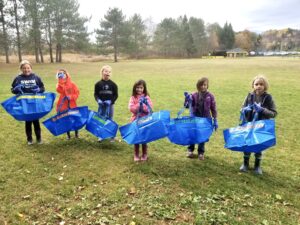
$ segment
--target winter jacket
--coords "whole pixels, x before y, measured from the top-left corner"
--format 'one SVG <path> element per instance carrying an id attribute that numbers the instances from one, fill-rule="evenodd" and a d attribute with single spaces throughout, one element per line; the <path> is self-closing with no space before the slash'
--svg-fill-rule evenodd
<path id="1" fill-rule="evenodd" d="M 137 95 L 139 96 L 131 96 L 128 107 L 130 111 L 132 114 L 130 121 L 132 121 L 136 119 L 139 111 L 140 103 L 139 105 L 139 100 L 142 96 L 146 98 L 149 105 L 150 105 L 151 109 L 153 105 L 151 100 L 149 96 L 147 95 L 148 96 L 141 95 Z M 146 105 L 144 104 L 143 103 L 143 108 L 141 113 L 140 116 L 141 117 L 148 115 L 150 113 Z"/>
<path id="2" fill-rule="evenodd" d="M 212 116 L 215 120 L 217 118 L 217 114 L 216 103 L 214 96 L 209 92 L 208 91 L 204 93 L 198 92 L 196 92 L 192 94 L 192 111 L 194 116 L 211 118 Z M 203 104 L 201 105 L 200 97 L 203 98 Z"/>
<path id="3" fill-rule="evenodd" d="M 94 91 L 94 95 L 96 102 L 99 98 L 101 101 L 110 100 L 111 100 L 111 103 L 114 104 L 118 97 L 118 89 L 117 85 L 111 80 L 108 80 L 106 81 L 102 79 L 102 80 L 96 83 L 95 86 Z"/>
<path id="4" fill-rule="evenodd" d="M 45 90 L 44 85 L 40 78 L 40 77 L 33 73 L 29 74 L 31 75 L 26 75 L 22 74 L 18 75 L 14 80 L 11 86 L 12 86 L 11 90 L 13 94 L 21 94 L 20 92 L 12 90 L 18 85 L 22 83 L 23 87 L 22 89 L 23 93 L 36 93 L 31 90 L 36 88 L 37 85 L 40 89 L 41 90 L 37 93 L 43 93 Z"/>
<path id="5" fill-rule="evenodd" d="M 56 110 L 61 112 L 68 109 L 68 102 L 66 99 L 63 103 L 61 107 L 60 106 L 64 97 L 69 97 L 70 107 L 70 108 L 74 108 L 77 107 L 76 101 L 80 93 L 78 88 L 76 84 L 71 81 L 71 78 L 69 74 L 67 72 L 66 77 L 66 82 L 60 82 L 64 80 L 63 79 L 59 79 L 57 84 L 56 87 L 56 91 L 60 94 L 59 99 L 56 106 Z"/>
<path id="6" fill-rule="evenodd" d="M 273 118 L 277 115 L 276 106 L 271 95 L 265 92 L 260 96 L 256 95 L 253 91 L 252 93 L 248 93 L 248 94 L 244 101 L 243 106 L 244 107 L 249 106 L 247 105 L 252 105 L 255 103 L 253 102 L 260 103 L 261 103 L 261 107 L 265 108 L 264 109 L 261 113 L 258 114 L 258 120 L 268 119 Z M 253 109 L 252 111 L 246 113 L 245 117 L 248 122 L 253 120 L 253 117 L 255 113 Z"/>

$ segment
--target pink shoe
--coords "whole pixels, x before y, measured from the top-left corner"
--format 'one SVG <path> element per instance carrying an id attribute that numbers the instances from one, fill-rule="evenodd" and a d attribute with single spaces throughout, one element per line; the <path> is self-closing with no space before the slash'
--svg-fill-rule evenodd
<path id="1" fill-rule="evenodd" d="M 141 160 L 139 156 L 139 145 L 134 145 L 134 161 L 137 162 Z"/>
<path id="2" fill-rule="evenodd" d="M 134 161 L 137 162 L 141 160 L 138 156 L 134 155 Z"/>
<path id="3" fill-rule="evenodd" d="M 142 154 L 141 161 L 147 161 L 148 160 L 147 151 L 147 145 L 146 144 L 144 145 L 143 143 L 142 148 Z"/>

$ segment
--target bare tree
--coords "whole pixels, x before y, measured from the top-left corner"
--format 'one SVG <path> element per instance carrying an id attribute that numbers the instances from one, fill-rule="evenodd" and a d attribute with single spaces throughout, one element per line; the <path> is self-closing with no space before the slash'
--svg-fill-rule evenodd
<path id="1" fill-rule="evenodd" d="M 2 0 L 0 0 L 0 19 L 2 26 L 3 35 L 2 35 L 4 51 L 5 51 L 6 60 L 6 64 L 7 63 L 11 62 L 9 60 L 9 54 L 8 41 L 8 37 L 6 27 L 7 25 L 5 20 L 4 11 L 4 1 Z"/>

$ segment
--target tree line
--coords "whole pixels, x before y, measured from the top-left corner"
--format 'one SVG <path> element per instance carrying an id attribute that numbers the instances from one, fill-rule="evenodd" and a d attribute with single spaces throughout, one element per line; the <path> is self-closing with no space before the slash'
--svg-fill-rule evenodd
<path id="1" fill-rule="evenodd" d="M 165 18 L 159 24 L 155 24 L 150 20 L 143 20 L 140 14 L 135 14 L 127 19 L 120 8 L 110 8 L 99 22 L 99 27 L 93 32 L 97 41 L 93 42 L 88 38 L 93 34 L 88 33 L 87 25 L 89 18 L 80 16 L 78 0 L 0 0 L 0 21 L 1 25 L 0 42 L 0 53 L 6 56 L 6 62 L 9 63 L 9 55 L 17 54 L 20 62 L 23 54 L 34 54 L 37 63 L 44 62 L 44 54 L 50 55 L 50 62 L 62 62 L 62 52 L 70 52 L 91 53 L 105 55 L 112 54 L 116 63 L 118 58 L 122 54 L 132 58 L 159 57 L 169 58 L 174 57 L 182 58 L 199 57 L 218 51 L 223 51 L 233 48 L 238 47 L 247 51 L 272 50 L 277 49 L 284 50 L 299 49 L 300 44 L 297 30 L 289 29 L 287 33 L 282 31 L 279 36 L 273 32 L 266 32 L 260 35 L 250 31 L 234 32 L 231 23 L 226 22 L 222 27 L 218 23 L 206 24 L 201 18 L 182 16 L 175 18 Z"/>

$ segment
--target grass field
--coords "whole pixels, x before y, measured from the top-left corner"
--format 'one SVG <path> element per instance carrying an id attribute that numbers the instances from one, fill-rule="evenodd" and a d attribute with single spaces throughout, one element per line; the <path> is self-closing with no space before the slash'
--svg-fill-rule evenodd
<path id="1" fill-rule="evenodd" d="M 115 120 L 121 125 L 129 122 L 130 114 L 127 108 L 133 83 L 141 78 L 147 81 L 148 89 L 154 104 L 154 110 L 168 109 L 174 117 L 182 105 L 184 91 L 194 91 L 197 80 L 204 75 L 210 78 L 210 90 L 216 97 L 218 110 L 219 130 L 214 133 L 206 147 L 206 160 L 186 159 L 186 148 L 172 144 L 166 138 L 149 144 L 149 161 L 145 163 L 133 163 L 133 148 L 124 142 L 111 143 L 107 141 L 98 143 L 96 138 L 85 130 L 80 130 L 80 138 L 67 141 L 65 134 L 55 138 L 42 126 L 43 145 L 26 146 L 24 123 L 15 120 L 0 107 L 0 224 L 131 224 L 232 224 L 295 225 L 300 224 L 300 150 L 298 118 L 300 117 L 300 58 L 246 58 L 244 59 L 212 59 L 124 61 L 115 64 L 108 62 L 113 68 L 113 80 L 119 85 L 119 97 L 115 106 Z M 238 172 L 242 161 L 242 154 L 224 149 L 222 130 L 237 125 L 240 107 L 245 96 L 251 88 L 251 79 L 258 74 L 266 74 L 270 83 L 270 92 L 275 100 L 279 112 L 276 120 L 277 146 L 265 151 L 262 163 L 263 175 L 258 177 L 251 171 L 245 174 Z M 55 92 L 55 73 L 58 68 L 66 68 L 81 91 L 78 104 L 96 110 L 97 106 L 93 97 L 94 84 L 100 79 L 99 71 L 103 63 L 52 64 L 33 65 L 33 70 L 42 77 L 47 91 Z M 0 64 L 0 102 L 12 96 L 10 88 L 12 80 L 18 72 L 18 64 Z M 41 121 L 55 114 L 54 110 Z"/>

